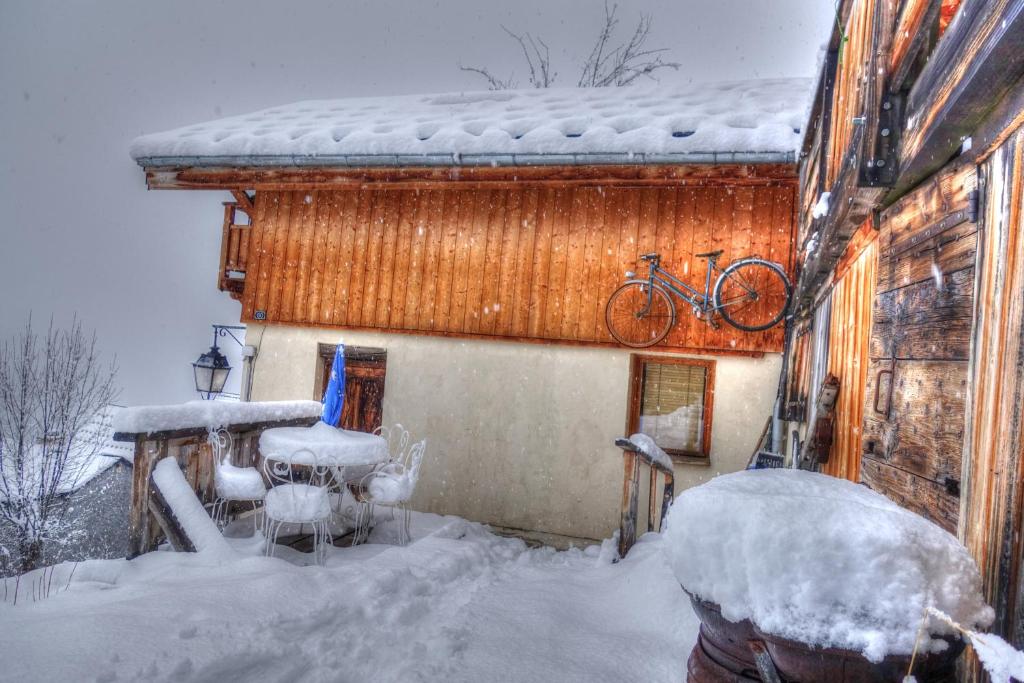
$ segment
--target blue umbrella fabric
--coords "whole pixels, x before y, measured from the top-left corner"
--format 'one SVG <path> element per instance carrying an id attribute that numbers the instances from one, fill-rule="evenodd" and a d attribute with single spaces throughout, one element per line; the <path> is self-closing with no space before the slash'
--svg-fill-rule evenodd
<path id="1" fill-rule="evenodd" d="M 323 410 L 321 420 L 332 426 L 338 426 L 344 405 L 345 387 L 345 367 L 344 344 L 338 344 L 336 350 L 333 361 L 329 380 L 323 398 Z"/>

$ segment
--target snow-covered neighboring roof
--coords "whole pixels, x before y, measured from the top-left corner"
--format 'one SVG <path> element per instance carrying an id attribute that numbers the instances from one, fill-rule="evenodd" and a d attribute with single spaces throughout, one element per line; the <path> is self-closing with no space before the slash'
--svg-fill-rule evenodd
<path id="1" fill-rule="evenodd" d="M 134 445 L 130 443 L 114 441 L 113 437 L 114 433 L 113 424 L 116 416 L 125 407 L 111 404 L 100 410 L 81 430 L 76 441 L 81 443 L 81 451 L 88 452 L 98 444 L 98 449 L 94 454 L 80 462 L 76 479 L 62 482 L 58 489 L 59 493 L 71 493 L 78 490 L 120 461 L 134 463 Z"/>
<path id="2" fill-rule="evenodd" d="M 142 166 L 311 166 L 491 165 L 773 162 L 794 162 L 812 83 L 808 78 L 792 78 L 680 85 L 655 84 L 620 88 L 567 88 L 496 91 L 306 101 L 140 137 L 131 144 L 131 156 Z"/>
<path id="3" fill-rule="evenodd" d="M 114 433 L 113 422 L 123 407 L 111 404 L 102 409 L 81 428 L 72 444 L 64 469 L 64 473 L 57 486 L 57 493 L 62 494 L 74 493 L 119 462 L 133 463 L 134 455 L 134 444 L 114 441 L 113 437 Z M 31 482 L 36 475 L 26 473 L 26 481 Z M 18 476 L 12 474 L 10 481 L 16 481 Z M 29 453 L 39 453 L 37 449 Z"/>

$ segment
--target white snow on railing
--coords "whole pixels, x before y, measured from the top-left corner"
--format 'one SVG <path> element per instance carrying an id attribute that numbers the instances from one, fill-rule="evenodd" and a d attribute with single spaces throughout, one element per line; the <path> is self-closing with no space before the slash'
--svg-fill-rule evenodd
<path id="1" fill-rule="evenodd" d="M 662 465 L 672 472 L 673 464 L 671 459 L 664 450 L 660 448 L 650 436 L 640 433 L 636 433 L 629 437 L 629 441 L 639 448 L 641 452 L 649 456 L 654 461 Z"/>
<path id="2" fill-rule="evenodd" d="M 178 404 L 132 407 L 121 410 L 114 418 L 114 430 L 121 433 L 144 433 L 193 428 L 217 428 L 235 424 L 246 424 L 307 418 L 315 418 L 321 415 L 322 405 L 317 401 L 301 400 L 295 401 L 240 402 L 195 401 Z"/>
<path id="3" fill-rule="evenodd" d="M 203 506 L 181 471 L 175 458 L 166 456 L 154 467 L 152 478 L 160 493 L 184 531 L 198 552 L 217 556 L 226 559 L 231 557 L 235 554 Z"/>

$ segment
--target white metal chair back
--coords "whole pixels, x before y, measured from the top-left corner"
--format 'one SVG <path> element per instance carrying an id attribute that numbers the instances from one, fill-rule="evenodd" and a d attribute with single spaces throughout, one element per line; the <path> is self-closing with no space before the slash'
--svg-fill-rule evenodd
<path id="1" fill-rule="evenodd" d="M 218 429 L 210 428 L 208 434 L 207 441 L 211 448 L 215 466 L 222 464 L 230 464 L 230 457 L 233 450 L 233 437 L 227 430 L 222 428 Z"/>
<path id="2" fill-rule="evenodd" d="M 374 505 L 386 505 L 399 510 L 398 544 L 403 545 L 410 543 L 411 510 L 407 507 L 418 480 L 426 446 L 426 440 L 421 440 L 408 449 L 402 461 L 393 462 L 380 469 L 369 473 L 360 481 L 360 489 L 365 492 L 361 504 L 354 543 L 363 542 L 368 537 L 373 518 Z M 376 493 L 375 489 L 384 486 L 384 490 Z"/>
<path id="3" fill-rule="evenodd" d="M 374 433 L 382 437 L 388 442 L 389 462 L 404 462 L 407 456 L 407 451 L 410 439 L 410 433 L 399 422 L 392 426 L 382 426 L 373 431 Z"/>
<path id="4" fill-rule="evenodd" d="M 210 446 L 214 476 L 214 498 L 211 511 L 211 516 L 216 524 L 222 528 L 227 525 L 230 502 L 247 502 L 251 504 L 254 516 L 254 526 L 258 530 L 260 523 L 259 508 L 258 503 L 263 500 L 265 493 L 265 485 L 262 477 L 255 467 L 236 467 L 231 462 L 231 455 L 233 451 L 233 436 L 224 428 L 216 429 L 212 428 L 208 431 L 207 442 Z"/>
<path id="5" fill-rule="evenodd" d="M 323 462 L 317 453 L 309 449 L 303 448 L 287 454 L 268 454 L 264 456 L 264 471 L 272 486 L 287 484 L 306 484 L 311 486 L 322 487 L 327 485 L 331 472 L 329 465 Z"/>
<path id="6" fill-rule="evenodd" d="M 426 440 L 424 439 L 416 443 L 410 448 L 407 460 L 405 466 L 406 473 L 409 483 L 409 490 L 410 496 L 417 483 L 426 447 Z"/>

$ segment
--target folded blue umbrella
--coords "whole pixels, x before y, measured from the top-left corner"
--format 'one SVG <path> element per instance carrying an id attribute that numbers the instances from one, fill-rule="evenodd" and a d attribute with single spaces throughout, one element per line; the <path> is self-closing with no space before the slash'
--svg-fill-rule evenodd
<path id="1" fill-rule="evenodd" d="M 329 380 L 323 398 L 323 410 L 321 420 L 332 426 L 340 426 L 339 423 L 343 409 L 345 392 L 345 368 L 344 345 L 338 343 L 333 361 Z"/>

